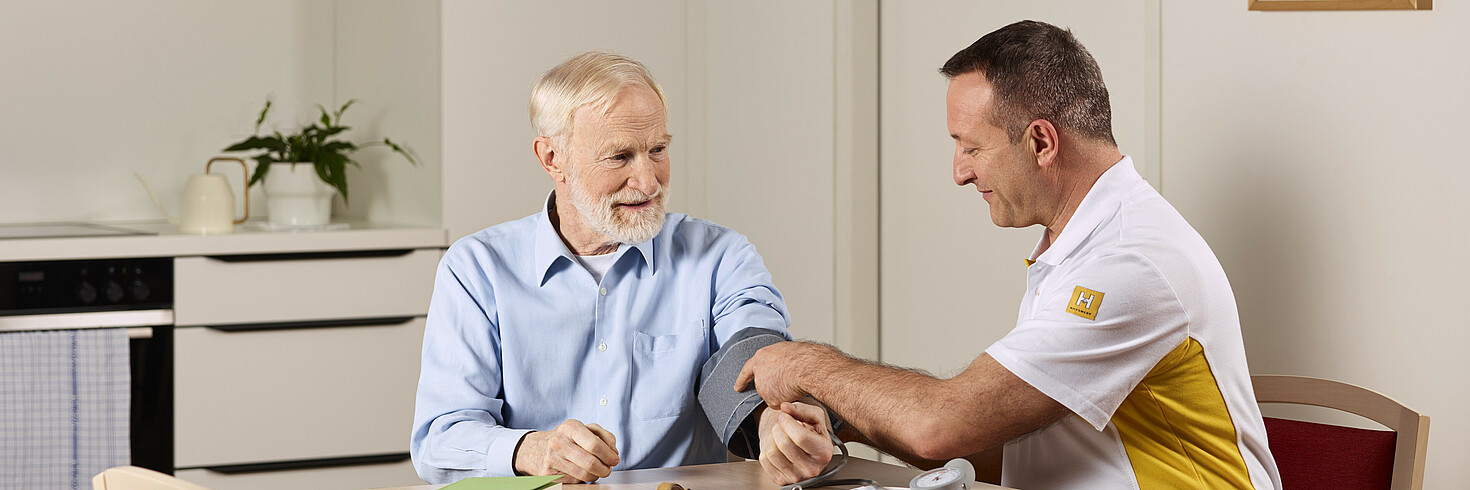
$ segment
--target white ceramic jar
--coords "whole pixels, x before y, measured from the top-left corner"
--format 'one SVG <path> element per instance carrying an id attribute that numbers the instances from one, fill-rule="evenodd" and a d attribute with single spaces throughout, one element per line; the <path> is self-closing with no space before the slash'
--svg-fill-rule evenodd
<path id="1" fill-rule="evenodd" d="M 331 212 L 331 201 L 336 190 L 318 177 L 313 164 L 309 162 L 295 163 L 287 163 L 277 162 L 272 165 L 264 180 L 270 224 L 272 228 L 292 228 L 322 226 L 329 224 Z"/>

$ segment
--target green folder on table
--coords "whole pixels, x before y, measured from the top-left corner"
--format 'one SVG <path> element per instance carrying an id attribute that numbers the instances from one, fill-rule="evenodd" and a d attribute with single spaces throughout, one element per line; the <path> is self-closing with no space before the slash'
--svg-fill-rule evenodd
<path id="1" fill-rule="evenodd" d="M 522 477 L 474 477 L 466 478 L 441 488 L 441 490 L 553 490 L 561 487 L 561 483 L 554 483 L 558 476 L 526 476 Z"/>

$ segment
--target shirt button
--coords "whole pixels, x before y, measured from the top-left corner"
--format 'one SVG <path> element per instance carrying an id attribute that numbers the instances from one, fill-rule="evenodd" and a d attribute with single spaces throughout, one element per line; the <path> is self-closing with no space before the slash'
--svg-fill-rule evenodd
<path id="1" fill-rule="evenodd" d="M 608 402 L 606 398 L 602 398 L 601 400 L 600 398 L 599 405 L 602 406 L 606 406 Z"/>
<path id="2" fill-rule="evenodd" d="M 607 290 L 604 286 L 600 291 L 600 294 L 605 296 L 607 294 Z"/>
<path id="3" fill-rule="evenodd" d="M 608 346 L 604 343 L 600 343 L 598 346 L 598 350 L 601 351 L 606 351 Z"/>

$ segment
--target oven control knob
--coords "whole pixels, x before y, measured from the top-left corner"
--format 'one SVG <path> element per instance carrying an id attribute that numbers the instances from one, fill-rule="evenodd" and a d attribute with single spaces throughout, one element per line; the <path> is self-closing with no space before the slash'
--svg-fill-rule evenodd
<path id="1" fill-rule="evenodd" d="M 131 285 L 130 288 L 131 295 L 134 300 L 139 302 L 147 300 L 151 294 L 150 288 L 141 280 L 134 280 Z"/>
<path id="2" fill-rule="evenodd" d="M 82 282 L 76 289 L 77 298 L 84 304 L 91 304 L 98 298 L 98 290 L 90 283 L 86 282 Z"/>
<path id="3" fill-rule="evenodd" d="M 108 281 L 105 292 L 108 302 L 115 303 L 123 299 L 124 295 L 125 295 L 123 287 L 115 281 Z"/>

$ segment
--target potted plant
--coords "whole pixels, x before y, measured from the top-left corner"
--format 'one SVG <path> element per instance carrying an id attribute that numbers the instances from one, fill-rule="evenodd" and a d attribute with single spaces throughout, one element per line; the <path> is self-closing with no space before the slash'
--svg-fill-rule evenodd
<path id="1" fill-rule="evenodd" d="M 249 157 L 258 163 L 246 187 L 260 183 L 265 187 L 271 227 L 280 228 L 319 226 L 327 224 L 330 218 L 332 192 L 340 193 L 346 203 L 349 197 L 345 170 L 349 164 L 361 168 L 351 155 L 359 150 L 375 146 L 386 146 L 416 167 L 418 161 L 407 149 L 387 138 L 359 145 L 341 138 L 341 134 L 351 128 L 341 124 L 342 114 L 357 101 L 349 100 L 333 113 L 318 105 L 321 115 L 318 121 L 304 126 L 294 133 L 286 134 L 278 131 L 262 136 L 259 132 L 273 105 L 268 98 L 257 119 L 253 136 L 223 149 L 227 152 L 261 152 Z"/>

